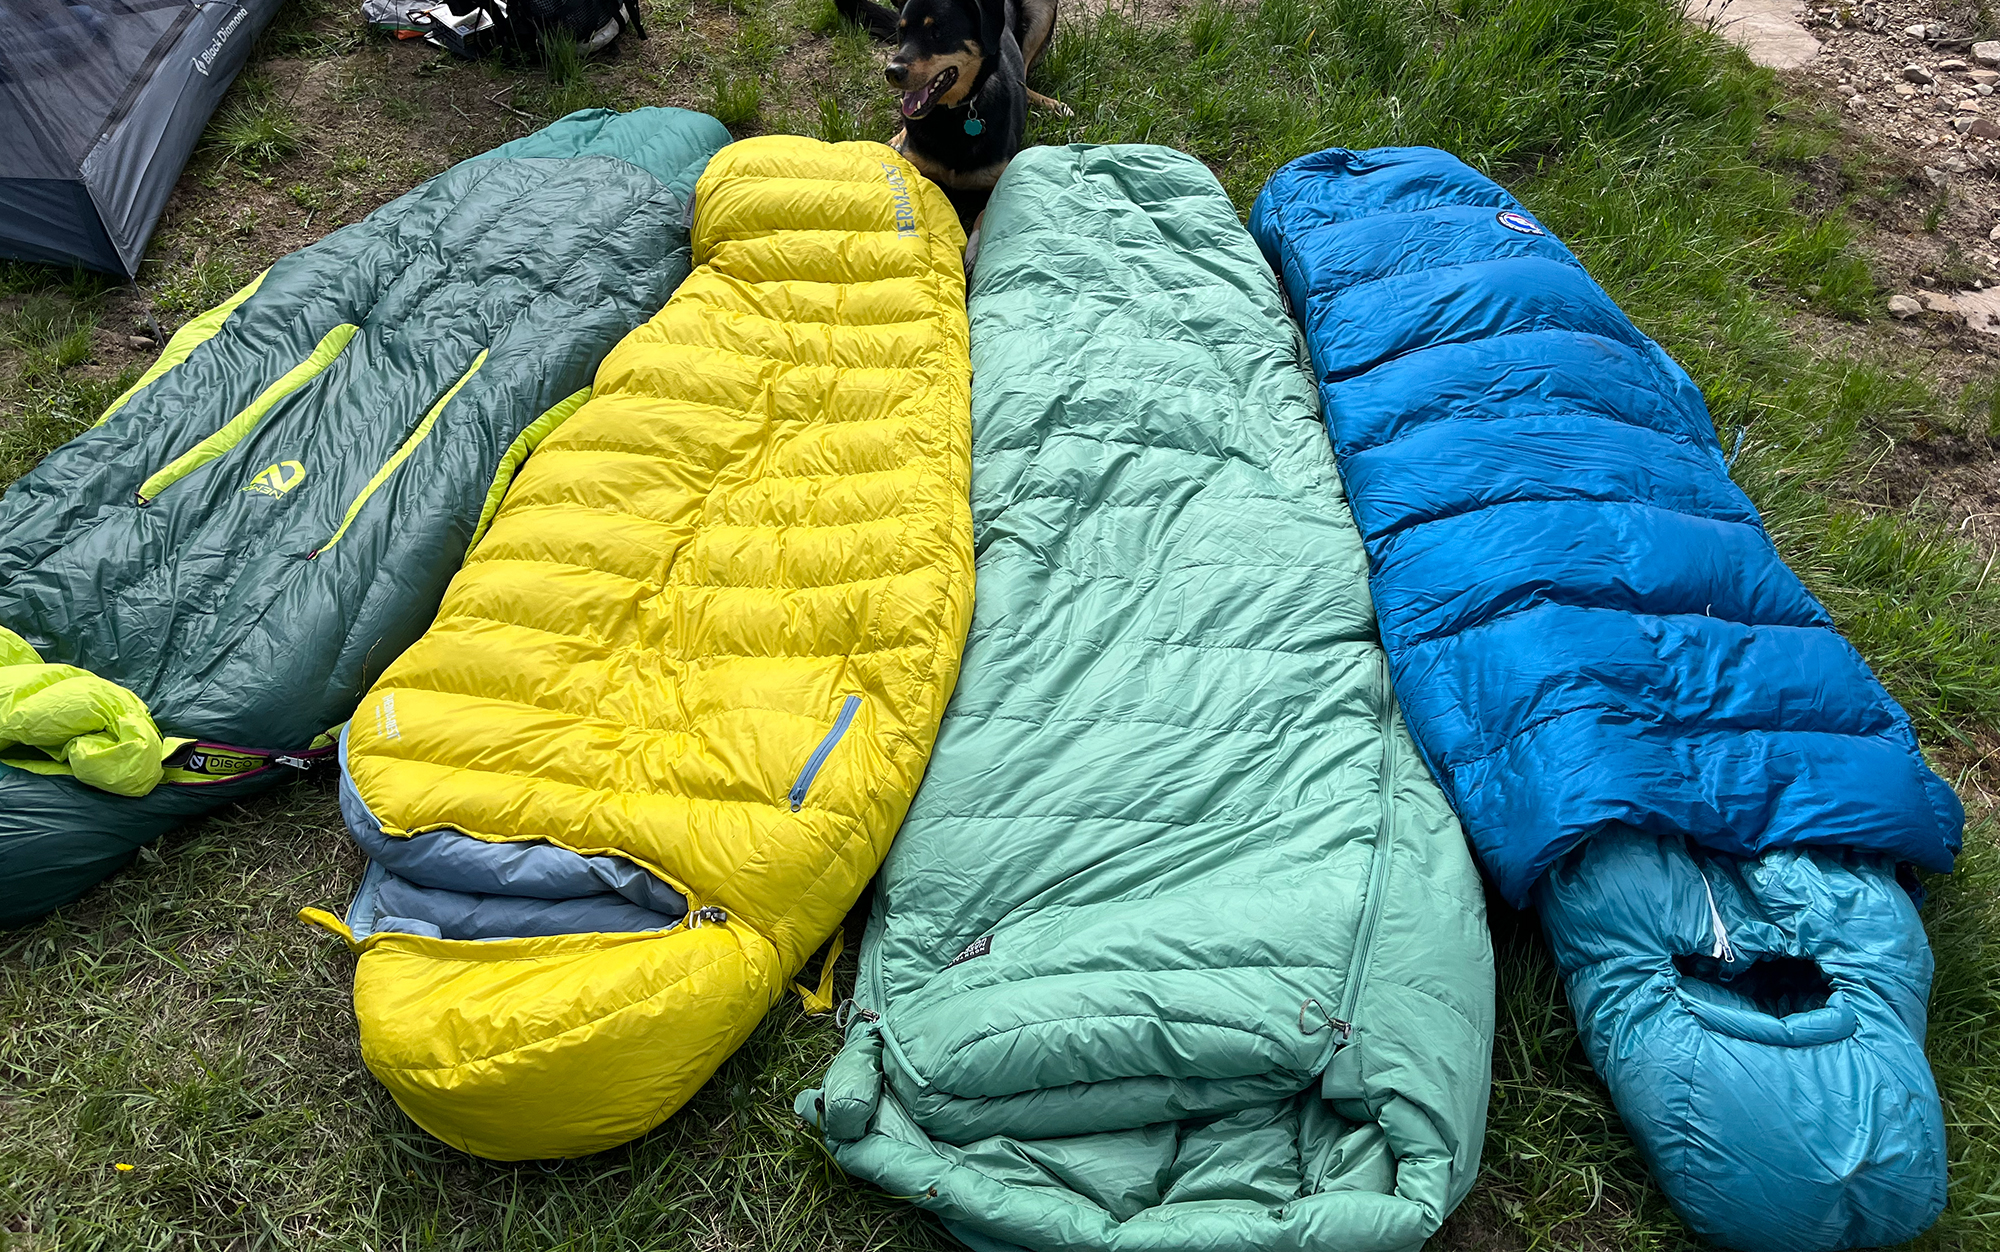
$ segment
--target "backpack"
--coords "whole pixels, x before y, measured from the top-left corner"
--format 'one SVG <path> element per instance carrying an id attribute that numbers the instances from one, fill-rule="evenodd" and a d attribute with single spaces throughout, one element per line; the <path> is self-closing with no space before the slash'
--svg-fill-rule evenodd
<path id="1" fill-rule="evenodd" d="M 432 43 L 466 59 L 505 51 L 530 60 L 541 59 L 543 38 L 550 33 L 573 38 L 585 56 L 606 47 L 629 27 L 641 39 L 646 38 L 637 0 L 446 0 L 429 8 L 410 11 L 410 20 Z"/>

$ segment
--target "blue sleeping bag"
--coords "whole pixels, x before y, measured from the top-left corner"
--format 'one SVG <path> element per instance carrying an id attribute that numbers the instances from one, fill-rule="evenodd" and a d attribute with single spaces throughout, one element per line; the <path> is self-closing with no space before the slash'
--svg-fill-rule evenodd
<path id="1" fill-rule="evenodd" d="M 1560 966 L 1586 1049 L 1676 1211 L 1704 1237 L 1744 1252 L 1806 1252 L 1900 1242 L 1928 1227 L 1945 1202 L 1944 1139 L 1940 1102 L 1922 1048 L 1932 958 L 1897 863 L 1948 872 L 1960 843 L 1963 811 L 1953 791 L 1925 765 L 1909 720 L 1781 558 L 1727 467 L 1698 387 L 1612 301 L 1569 252 L 1500 187 L 1442 151 L 1326 151 L 1286 165 L 1261 192 L 1250 223 L 1302 320 L 1343 479 L 1366 544 L 1383 639 L 1410 728 L 1500 891 L 1517 906 L 1535 903 Z"/>

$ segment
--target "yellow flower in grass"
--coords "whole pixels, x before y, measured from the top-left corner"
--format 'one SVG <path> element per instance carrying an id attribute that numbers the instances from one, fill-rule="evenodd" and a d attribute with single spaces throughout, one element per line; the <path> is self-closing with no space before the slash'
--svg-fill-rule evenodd
<path id="1" fill-rule="evenodd" d="M 136 1169 L 134 1165 L 127 1163 L 117 1163 L 114 1168 L 120 1172 L 130 1172 Z"/>

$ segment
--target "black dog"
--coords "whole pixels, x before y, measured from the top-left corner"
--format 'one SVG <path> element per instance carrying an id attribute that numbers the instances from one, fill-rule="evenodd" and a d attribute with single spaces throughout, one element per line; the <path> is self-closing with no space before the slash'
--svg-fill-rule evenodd
<path id="1" fill-rule="evenodd" d="M 900 93 L 904 126 L 890 143 L 944 190 L 967 225 L 975 218 L 1008 162 L 1021 148 L 1029 101 L 1070 114 L 1068 107 L 1026 88 L 1026 73 L 1046 51 L 1055 23 L 1058 0 L 908 0 L 899 14 L 872 0 L 836 0 L 837 9 L 880 39 L 901 41 L 884 70 L 890 86 Z"/>

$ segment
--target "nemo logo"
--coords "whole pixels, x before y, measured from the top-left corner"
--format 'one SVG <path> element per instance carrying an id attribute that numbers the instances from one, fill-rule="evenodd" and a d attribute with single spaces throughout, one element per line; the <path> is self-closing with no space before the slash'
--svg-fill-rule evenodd
<path id="1" fill-rule="evenodd" d="M 287 461 L 269 467 L 257 474 L 243 490 L 273 497 L 281 497 L 297 486 L 306 477 L 306 471 L 299 461 Z"/>

